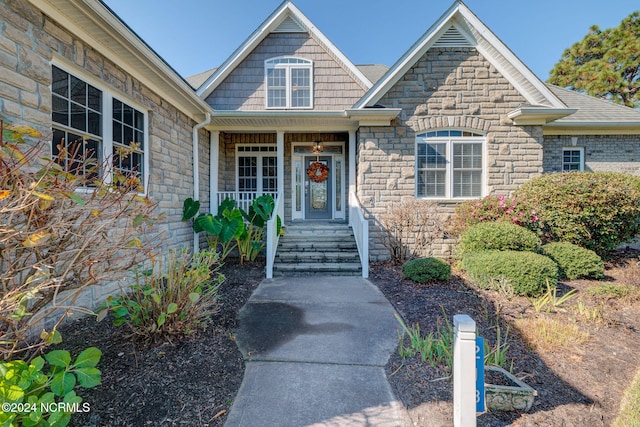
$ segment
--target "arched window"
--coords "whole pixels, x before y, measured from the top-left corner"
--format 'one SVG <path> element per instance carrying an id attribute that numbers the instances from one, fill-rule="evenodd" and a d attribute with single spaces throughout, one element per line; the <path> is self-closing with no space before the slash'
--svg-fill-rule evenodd
<path id="1" fill-rule="evenodd" d="M 456 199 L 474 198 L 483 196 L 484 178 L 484 149 L 485 137 L 479 133 L 461 130 L 437 130 L 416 135 L 416 198 Z"/>
<path id="2" fill-rule="evenodd" d="M 265 61 L 266 108 L 312 108 L 313 104 L 313 65 L 312 61 L 305 59 L 293 57 L 280 57 L 270 59 Z"/>

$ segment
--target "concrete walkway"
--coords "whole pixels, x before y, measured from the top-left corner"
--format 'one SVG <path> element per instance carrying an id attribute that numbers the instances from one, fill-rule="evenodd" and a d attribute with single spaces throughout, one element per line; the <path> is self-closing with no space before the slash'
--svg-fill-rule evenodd
<path id="1" fill-rule="evenodd" d="M 397 402 L 386 379 L 384 366 L 397 344 L 397 322 L 393 315 L 394 309 L 378 289 L 367 280 L 357 277 L 289 277 L 263 281 L 239 313 L 239 328 L 236 332 L 236 341 L 246 361 L 245 377 L 224 426 L 231 427 L 374 426 L 394 427 L 404 425 L 404 411 L 401 404 Z"/>

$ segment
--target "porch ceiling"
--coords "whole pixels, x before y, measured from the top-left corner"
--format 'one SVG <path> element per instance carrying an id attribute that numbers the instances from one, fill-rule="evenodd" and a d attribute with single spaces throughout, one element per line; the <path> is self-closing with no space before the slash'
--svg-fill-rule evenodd
<path id="1" fill-rule="evenodd" d="M 217 130 L 229 132 L 238 131 L 272 131 L 279 130 L 302 131 L 342 131 L 357 130 L 359 121 L 346 118 L 276 118 L 254 117 L 212 117 L 211 123 L 206 127 L 211 130 Z"/>
<path id="2" fill-rule="evenodd" d="M 214 111 L 211 121 L 207 127 L 209 129 L 229 132 L 238 131 L 273 131 L 277 130 L 296 131 L 348 131 L 357 130 L 360 125 L 389 125 L 400 111 L 396 109 L 376 109 L 369 110 L 364 114 L 350 110 L 344 111 L 226 111 Z"/>

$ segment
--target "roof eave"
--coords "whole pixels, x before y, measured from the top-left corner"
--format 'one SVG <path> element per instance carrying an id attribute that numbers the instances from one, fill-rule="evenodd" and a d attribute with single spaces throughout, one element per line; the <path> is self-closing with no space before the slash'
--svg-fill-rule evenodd
<path id="1" fill-rule="evenodd" d="M 544 125 L 548 123 L 568 116 L 578 111 L 577 109 L 561 108 L 535 107 L 520 107 L 510 112 L 507 116 L 512 120 L 515 125 Z"/>
<path id="2" fill-rule="evenodd" d="M 48 0 L 29 0 L 33 5 L 81 39 L 86 44 L 114 62 L 125 71 L 160 96 L 173 104 L 193 120 L 200 121 L 209 108 L 207 104 L 200 100 L 187 82 L 106 6 L 101 1 L 79 0 L 71 2 L 52 2 Z M 87 25 L 81 20 L 68 18 L 79 14 L 84 16 L 92 23 Z M 98 38 L 98 33 L 108 37 L 109 44 L 101 43 Z M 127 53 L 128 57 L 122 56 L 123 51 Z"/>
<path id="3" fill-rule="evenodd" d="M 401 109 L 393 109 L 381 108 L 379 109 L 316 111 L 310 110 L 259 110 L 255 111 L 221 110 L 215 110 L 212 116 L 211 123 L 206 127 L 212 130 L 216 130 L 236 132 L 259 131 L 273 131 L 278 130 L 307 132 L 312 131 L 347 131 L 356 130 L 362 126 L 389 126 L 401 111 Z"/>
<path id="4" fill-rule="evenodd" d="M 285 0 L 247 39 L 242 45 L 235 50 L 232 54 L 204 84 L 203 83 L 196 93 L 203 99 L 209 96 L 226 77 L 237 67 L 240 62 L 268 36 L 289 14 L 295 18 L 312 36 L 317 38 L 329 49 L 333 52 L 337 59 L 343 63 L 363 85 L 366 90 L 372 87 L 373 83 L 322 33 L 317 28 L 295 5 L 288 0 Z"/>
<path id="5" fill-rule="evenodd" d="M 387 72 L 354 106 L 355 109 L 360 109 L 370 107 L 378 102 L 383 95 L 396 83 L 398 75 L 403 75 L 412 65 L 417 51 L 428 50 L 429 43 L 433 43 L 433 38 L 454 15 L 459 7 L 459 3 L 454 3 L 449 8 L 423 35 L 423 36 L 414 43 L 396 62 Z"/>
<path id="6" fill-rule="evenodd" d="M 350 109 L 346 110 L 346 113 L 350 118 L 357 119 L 360 126 L 390 126 L 392 121 L 399 115 L 402 109 L 398 108 L 372 108 L 368 109 Z"/>
<path id="7" fill-rule="evenodd" d="M 455 1 L 452 5 L 392 67 L 357 103 L 354 108 L 362 108 L 375 105 L 408 70 L 420 56 L 427 52 L 436 41 L 437 37 L 446 25 L 451 24 L 461 28 L 459 19 L 463 19 L 493 47 L 504 58 L 511 64 L 517 73 L 524 77 L 535 90 L 541 95 L 550 108 L 561 108 L 565 107 L 561 100 L 547 88 L 541 80 L 537 78 L 497 36 L 461 1 Z M 474 39 L 474 35 L 463 32 L 466 38 L 474 41 L 476 49 L 502 73 L 514 86 L 521 93 L 526 97 L 528 92 L 526 88 L 522 87 L 515 78 L 509 78 L 509 75 L 499 62 Z M 539 103 L 529 99 L 531 103 Z"/>
<path id="8" fill-rule="evenodd" d="M 573 121 L 575 122 L 564 121 L 558 122 L 553 122 L 548 124 L 543 127 L 543 134 L 546 135 L 636 135 L 640 134 L 640 121 L 601 122 Z"/>

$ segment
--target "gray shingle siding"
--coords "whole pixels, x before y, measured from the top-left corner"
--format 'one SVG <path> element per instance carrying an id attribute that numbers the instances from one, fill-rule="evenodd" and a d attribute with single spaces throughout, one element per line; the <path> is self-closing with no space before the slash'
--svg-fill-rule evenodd
<path id="1" fill-rule="evenodd" d="M 364 95 L 364 90 L 327 52 L 323 47 L 305 33 L 272 33 L 264 39 L 260 45 L 218 86 L 205 101 L 215 109 L 222 110 L 265 110 L 264 61 L 271 58 L 281 56 L 295 56 L 308 59 L 313 61 L 314 85 L 314 110 L 339 110 L 350 108 L 358 99 Z"/>

